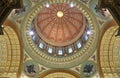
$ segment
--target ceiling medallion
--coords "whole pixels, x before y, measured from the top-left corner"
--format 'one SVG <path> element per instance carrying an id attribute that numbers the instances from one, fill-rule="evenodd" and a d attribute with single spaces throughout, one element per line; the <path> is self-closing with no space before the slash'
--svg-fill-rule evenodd
<path id="1" fill-rule="evenodd" d="M 60 18 L 64 16 L 64 13 L 62 11 L 58 11 L 57 13 L 57 17 Z"/>
<path id="2" fill-rule="evenodd" d="M 66 1 L 60 0 L 52 0 L 48 1 L 44 1 L 34 7 L 27 16 L 25 20 L 25 22 L 22 26 L 23 31 L 22 34 L 25 47 L 28 54 L 36 61 L 48 67 L 57 68 L 67 68 L 72 67 L 81 63 L 89 57 L 94 51 L 97 44 L 98 36 L 98 26 L 96 21 L 90 10 L 83 4 L 80 2 L 76 0 L 68 0 L 70 1 L 64 0 Z M 68 8 L 64 11 L 65 8 L 64 7 L 63 10 L 58 9 L 58 10 L 53 6 L 59 6 L 58 8 L 62 8 L 61 6 L 67 7 Z M 69 32 L 64 34 L 63 28 L 64 29 Z M 73 11 L 69 10 L 68 13 L 66 10 L 72 8 Z M 74 4 L 74 6 L 67 6 L 72 3 Z M 70 12 L 71 14 L 72 12 L 76 12 L 76 14 L 74 14 L 74 13 L 69 16 Z M 85 31 L 89 29 L 89 26 L 91 31 Z M 54 11 L 50 10 L 53 9 L 54 9 Z M 32 32 L 31 36 L 30 33 L 30 32 Z M 46 8 L 46 4 L 47 2 L 47 6 Z M 71 27 L 73 28 L 69 28 L 69 26 Z M 82 39 L 82 44 L 81 42 Z M 78 16 L 77 14 L 78 12 Z M 88 25 L 88 29 L 87 27 Z M 34 30 L 34 34 L 33 32 Z M 71 31 L 71 35 L 70 33 Z"/>

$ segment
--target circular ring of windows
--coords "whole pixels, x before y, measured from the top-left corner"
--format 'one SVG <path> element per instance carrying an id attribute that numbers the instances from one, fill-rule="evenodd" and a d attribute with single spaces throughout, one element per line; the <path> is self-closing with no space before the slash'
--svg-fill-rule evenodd
<path id="1" fill-rule="evenodd" d="M 61 47 L 57 46 L 54 46 L 45 42 L 45 41 L 40 38 L 35 29 L 35 25 L 34 27 L 35 23 L 34 25 L 34 19 L 32 22 L 30 27 L 29 34 L 31 37 L 31 38 L 35 44 L 36 46 L 37 44 L 37 46 L 40 50 L 46 54 L 51 55 L 49 56 L 57 57 L 55 56 L 60 57 L 64 57 L 69 56 L 75 53 L 80 51 L 83 46 L 84 48 L 84 46 L 88 40 L 90 36 L 92 33 L 90 26 L 87 19 L 86 20 L 86 28 L 83 35 L 76 41 L 73 43 L 69 45 L 65 46 L 59 46 Z"/>

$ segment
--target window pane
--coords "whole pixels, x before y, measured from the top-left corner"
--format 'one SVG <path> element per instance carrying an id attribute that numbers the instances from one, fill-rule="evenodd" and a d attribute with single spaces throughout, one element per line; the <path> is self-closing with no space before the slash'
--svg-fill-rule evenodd
<path id="1" fill-rule="evenodd" d="M 83 47 L 82 46 L 80 42 L 77 44 L 78 49 L 79 48 Z"/>
<path id="2" fill-rule="evenodd" d="M 48 51 L 48 53 L 52 53 L 52 48 L 49 48 Z"/>
<path id="3" fill-rule="evenodd" d="M 86 35 L 85 34 L 84 39 L 87 41 L 88 40 L 88 36 Z"/>
<path id="4" fill-rule="evenodd" d="M 72 53 L 73 51 L 72 47 L 71 49 L 70 47 L 68 50 L 69 53 Z"/>
<path id="5" fill-rule="evenodd" d="M 58 55 L 62 55 L 63 53 L 63 51 L 62 50 L 58 50 Z"/>
<path id="6" fill-rule="evenodd" d="M 42 50 L 44 46 L 43 43 L 40 43 L 39 46 Z"/>

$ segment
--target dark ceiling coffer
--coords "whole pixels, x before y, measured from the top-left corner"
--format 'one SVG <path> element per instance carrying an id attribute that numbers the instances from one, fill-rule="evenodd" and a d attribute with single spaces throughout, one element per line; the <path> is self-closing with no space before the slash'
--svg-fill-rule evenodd
<path id="1" fill-rule="evenodd" d="M 98 3 L 99 4 L 99 8 L 107 8 L 110 12 L 114 19 L 115 19 L 119 26 L 118 32 L 116 36 L 120 36 L 120 1 L 118 0 L 99 0 Z"/>
<path id="2" fill-rule="evenodd" d="M 23 0 L 0 0 L 0 35 L 3 35 L 3 29 L 2 25 L 10 13 L 13 9 L 18 9 L 22 8 L 23 4 Z"/>

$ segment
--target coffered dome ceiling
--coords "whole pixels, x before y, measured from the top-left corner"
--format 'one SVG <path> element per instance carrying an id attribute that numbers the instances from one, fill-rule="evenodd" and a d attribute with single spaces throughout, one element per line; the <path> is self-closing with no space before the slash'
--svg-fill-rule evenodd
<path id="1" fill-rule="evenodd" d="M 45 0 L 34 7 L 29 13 L 26 17 L 24 21 L 25 21 L 23 25 L 22 26 L 23 31 L 22 34 L 25 48 L 27 52 L 32 58 L 39 63 L 44 65 L 48 67 L 57 68 L 68 68 L 77 65 L 81 63 L 89 57 L 94 52 L 98 37 L 98 26 L 94 17 L 91 12 L 85 5 L 80 2 L 76 0 L 72 1 L 73 0 L 64 0 L 66 1 L 60 0 L 48 0 L 50 1 Z M 79 59 L 79 63 L 78 61 Z"/>
<path id="2" fill-rule="evenodd" d="M 66 70 L 49 70 L 41 74 L 39 78 L 81 78 L 81 76 L 75 72 L 74 71 Z"/>
<path id="3" fill-rule="evenodd" d="M 70 44 L 74 42 L 80 38 L 83 33 L 85 29 L 86 23 L 84 22 L 86 22 L 85 18 L 78 8 L 77 7 L 73 7 L 71 6 L 70 8 L 70 4 L 64 3 L 56 3 L 52 4 L 47 7 L 42 8 L 38 14 L 37 15 L 35 20 L 36 20 L 35 24 L 36 22 L 35 29 L 37 30 L 37 34 L 45 41 L 50 44 L 56 46 L 65 46 Z"/>

